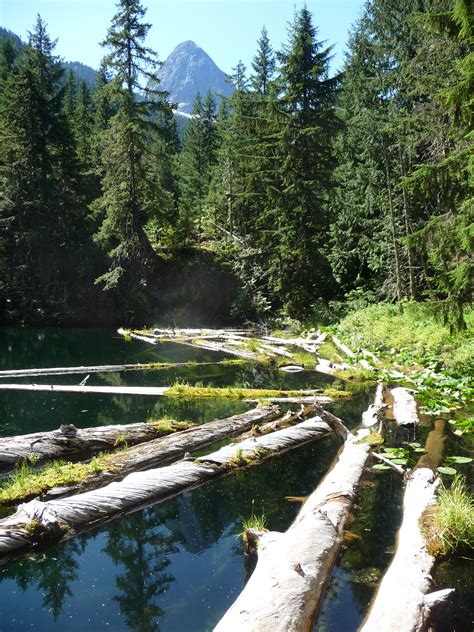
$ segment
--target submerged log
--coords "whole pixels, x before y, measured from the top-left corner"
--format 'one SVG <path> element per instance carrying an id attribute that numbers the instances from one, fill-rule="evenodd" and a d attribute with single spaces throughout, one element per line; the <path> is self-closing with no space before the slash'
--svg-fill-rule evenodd
<path id="1" fill-rule="evenodd" d="M 19 550 L 23 551 L 41 543 L 50 543 L 63 539 L 67 539 L 109 520 L 156 502 L 162 501 L 186 490 L 196 487 L 254 461 L 274 455 L 326 436 L 330 431 L 328 425 L 316 418 L 262 437 L 255 437 L 233 445 L 223 459 L 221 451 L 201 457 L 194 462 L 184 460 L 165 467 L 130 474 L 121 481 L 112 483 L 102 488 L 66 498 L 44 502 L 34 500 L 19 506 L 15 514 L 0 520 L 0 563 L 6 562 Z"/>
<path id="2" fill-rule="evenodd" d="M 296 519 L 285 533 L 270 532 L 261 534 L 258 540 L 258 560 L 256 568 L 240 595 L 215 628 L 215 632 L 227 632 L 231 630 L 244 630 L 248 632 L 309 632 L 343 540 L 343 532 L 370 449 L 368 444 L 358 442 L 370 431 L 361 428 L 355 435 L 351 434 L 339 419 L 328 412 L 323 419 L 329 423 L 346 439 L 336 463 L 313 493 L 307 499 Z"/>
<path id="3" fill-rule="evenodd" d="M 419 420 L 417 412 L 417 404 L 411 392 L 407 389 L 403 387 L 398 387 L 391 390 L 391 392 L 393 399 L 393 413 L 395 421 L 398 426 L 419 426 Z"/>
<path id="4" fill-rule="evenodd" d="M 49 460 L 61 458 L 85 458 L 105 450 L 114 450 L 117 446 L 126 444 L 131 446 L 148 441 L 183 428 L 183 424 L 175 423 L 170 422 L 168 433 L 154 423 L 144 422 L 124 425 L 112 425 L 79 429 L 71 424 L 64 424 L 57 430 L 0 438 L 0 470 L 10 467 L 23 459 L 36 464 Z"/>
<path id="5" fill-rule="evenodd" d="M 216 441 L 227 438 L 245 431 L 259 424 L 272 421 L 282 416 L 279 407 L 271 405 L 256 408 L 241 414 L 222 419 L 218 419 L 208 423 L 149 441 L 107 456 L 101 463 L 101 468 L 91 472 L 87 478 L 77 483 L 73 482 L 66 486 L 51 488 L 51 486 L 43 488 L 43 498 L 51 497 L 58 498 L 88 489 L 94 489 L 113 481 L 122 479 L 131 472 L 140 471 L 164 465 L 183 457 L 186 452 L 196 450 Z M 29 496 L 25 496 L 20 499 L 25 500 Z M 30 494 L 29 498 L 37 494 Z"/>

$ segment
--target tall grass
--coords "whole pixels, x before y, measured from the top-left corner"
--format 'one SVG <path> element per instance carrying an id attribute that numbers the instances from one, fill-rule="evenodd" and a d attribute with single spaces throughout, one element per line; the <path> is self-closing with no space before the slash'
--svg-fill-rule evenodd
<path id="1" fill-rule="evenodd" d="M 439 494 L 437 506 L 426 515 L 423 521 L 423 527 L 428 540 L 428 549 L 432 554 L 441 556 L 456 552 L 468 554 L 474 552 L 474 499 L 467 489 L 465 478 L 457 475 L 449 488 L 442 485 Z"/>

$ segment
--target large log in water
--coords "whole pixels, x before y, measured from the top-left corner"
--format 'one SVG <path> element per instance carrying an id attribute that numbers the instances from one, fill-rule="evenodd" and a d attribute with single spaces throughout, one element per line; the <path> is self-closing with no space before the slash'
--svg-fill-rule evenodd
<path id="1" fill-rule="evenodd" d="M 377 592 L 365 623 L 360 632 L 378 632 L 383 629 L 393 632 L 417 632 L 425 629 L 432 610 L 452 593 L 451 589 L 429 593 L 432 586 L 431 572 L 435 561 L 433 556 L 428 553 L 425 538 L 420 527 L 420 519 L 426 510 L 436 504 L 436 491 L 439 484 L 439 478 L 433 471 L 442 460 L 445 438 L 445 420 L 437 420 L 425 443 L 426 453 L 419 459 L 417 467 L 408 479 L 403 501 L 403 520 L 398 536 L 398 544 L 394 558 L 383 578 Z"/>
<path id="2" fill-rule="evenodd" d="M 193 488 L 247 464 L 253 459 L 259 460 L 326 436 L 330 431 L 329 426 L 316 418 L 261 437 L 253 437 L 233 445 L 224 462 L 221 458 L 219 452 L 201 457 L 194 462 L 180 461 L 172 465 L 131 474 L 121 481 L 112 483 L 100 489 L 62 499 L 45 502 L 34 500 L 19 506 L 15 514 L 0 520 L 0 563 L 8 561 L 15 552 L 43 543 L 66 539 L 117 516 L 125 514 L 154 502 L 165 500 L 185 490 Z"/>
<path id="3" fill-rule="evenodd" d="M 158 439 L 153 439 L 149 441 L 107 456 L 107 460 L 102 463 L 103 469 L 93 472 L 83 481 L 66 486 L 53 488 L 48 493 L 45 489 L 44 497 L 61 497 L 89 489 L 94 489 L 113 481 L 122 479 L 128 474 L 135 471 L 140 471 L 166 464 L 183 457 L 186 452 L 199 449 L 211 443 L 243 432 L 251 428 L 256 424 L 260 424 L 274 420 L 281 416 L 281 410 L 276 406 L 266 406 L 253 409 L 244 413 L 227 418 L 215 420 L 200 426 L 181 431 Z"/>
<path id="4" fill-rule="evenodd" d="M 361 628 L 361 632 L 379 632 L 386 629 L 392 632 L 413 632 L 422 630 L 430 598 L 427 594 L 432 585 L 431 570 L 435 559 L 427 552 L 425 540 L 419 525 L 419 521 L 424 511 L 436 502 L 435 492 L 439 482 L 437 476 L 428 468 L 421 468 L 414 471 L 410 477 L 405 491 L 403 507 L 404 512 L 402 524 L 399 533 L 396 554 L 392 563 L 383 578 L 366 622 Z"/>
<path id="5" fill-rule="evenodd" d="M 307 500 L 295 521 L 285 533 L 268 532 L 260 535 L 258 542 L 258 562 L 253 574 L 240 595 L 215 628 L 215 632 L 227 632 L 231 630 L 244 630 L 248 632 L 309 632 L 342 543 L 343 531 L 370 449 L 368 444 L 359 442 L 369 431 L 365 429 L 359 430 L 355 436 L 347 432 L 338 419 L 326 413 L 324 419 L 345 437 L 344 447 L 335 465 Z"/>
<path id="6" fill-rule="evenodd" d="M 9 437 L 0 438 L 0 470 L 11 467 L 22 459 L 28 460 L 36 464 L 49 460 L 61 458 L 71 459 L 84 458 L 91 456 L 101 451 L 109 451 L 125 444 L 131 446 L 148 441 L 167 434 L 156 423 L 140 423 L 121 425 L 112 425 L 79 429 L 70 424 L 62 425 L 58 430 L 47 432 L 40 432 Z M 169 425 L 169 433 L 174 431 L 172 421 Z M 175 429 L 179 430 L 179 423 Z"/>

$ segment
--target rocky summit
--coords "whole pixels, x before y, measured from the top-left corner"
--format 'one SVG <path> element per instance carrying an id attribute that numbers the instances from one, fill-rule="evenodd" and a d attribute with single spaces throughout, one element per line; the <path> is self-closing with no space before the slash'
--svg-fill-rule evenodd
<path id="1" fill-rule="evenodd" d="M 209 89 L 215 95 L 231 96 L 233 89 L 226 81 L 226 75 L 214 62 L 204 50 L 191 41 L 185 41 L 177 46 L 165 61 L 159 73 L 162 82 L 160 87 L 170 93 L 169 101 L 176 103 L 178 111 L 190 114 L 195 96 L 199 92 L 203 98 Z"/>

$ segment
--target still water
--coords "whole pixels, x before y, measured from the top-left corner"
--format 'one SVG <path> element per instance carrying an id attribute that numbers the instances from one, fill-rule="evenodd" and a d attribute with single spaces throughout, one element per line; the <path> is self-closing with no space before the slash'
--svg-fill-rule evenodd
<path id="1" fill-rule="evenodd" d="M 307 496 L 323 477 L 339 446 L 338 440 L 328 437 L 169 500 L 149 507 L 48 550 L 31 554 L 0 568 L 0 632 L 31 630 L 43 631 L 58 630 L 197 632 L 211 630 L 245 585 L 256 561 L 244 556 L 240 537 L 241 517 L 265 512 L 269 530 L 287 530 L 300 505 L 285 501 L 284 496 Z M 394 538 L 399 525 L 402 483 L 392 472 L 379 476 L 369 473 L 365 477 L 350 526 L 354 541 L 343 550 L 314 631 L 355 631 L 365 615 L 379 577 L 393 556 Z M 65 393 L 19 392 L 0 393 L 0 436 L 57 428 L 62 423 L 73 423 L 78 427 L 134 422 L 164 415 L 201 422 L 241 412 L 249 407 L 241 401 L 189 402 L 150 397 Z M 151 346 L 139 341 L 125 342 L 111 331 L 95 330 L 0 329 L 1 369 L 148 362 L 212 362 L 222 359 L 221 354 L 170 344 Z M 328 378 L 310 372 L 291 375 L 250 364 L 240 365 L 209 365 L 150 371 L 91 374 L 89 384 L 168 385 L 178 380 L 209 385 L 236 385 L 252 387 L 307 388 L 326 385 Z M 353 427 L 373 396 L 369 389 L 350 400 L 337 403 L 330 408 Z M 82 375 L 41 378 L 48 383 L 80 383 Z"/>

